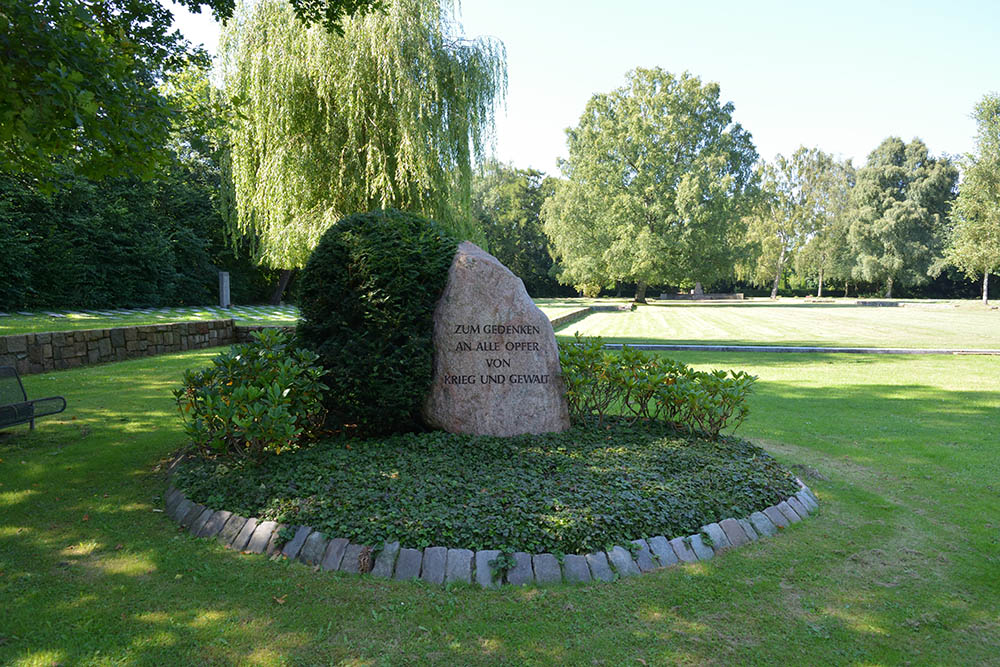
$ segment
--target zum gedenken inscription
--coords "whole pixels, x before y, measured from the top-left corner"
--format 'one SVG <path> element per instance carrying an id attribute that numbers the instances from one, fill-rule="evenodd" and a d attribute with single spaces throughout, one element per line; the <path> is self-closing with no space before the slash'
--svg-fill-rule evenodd
<path id="1" fill-rule="evenodd" d="M 476 324 L 457 324 L 452 333 L 454 340 L 453 352 L 466 353 L 483 363 L 479 373 L 459 375 L 450 374 L 442 377 L 442 382 L 447 385 L 500 384 L 547 384 L 550 380 L 550 373 L 511 372 L 523 368 L 524 356 L 517 353 L 536 352 L 541 350 L 539 340 L 499 340 L 495 336 L 541 336 L 541 329 L 536 325 Z"/>
<path id="2" fill-rule="evenodd" d="M 569 428 L 568 413 L 564 397 L 556 342 L 549 320 L 535 305 L 526 292 L 521 281 L 497 260 L 471 243 L 461 243 L 449 271 L 448 281 L 434 312 L 434 362 L 432 383 L 424 408 L 424 418 L 429 425 L 453 432 L 486 435 L 511 435 L 560 431 Z"/>

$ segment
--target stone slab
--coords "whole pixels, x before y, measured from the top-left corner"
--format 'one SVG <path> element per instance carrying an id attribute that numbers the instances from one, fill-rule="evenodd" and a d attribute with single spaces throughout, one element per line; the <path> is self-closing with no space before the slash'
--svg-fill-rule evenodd
<path id="1" fill-rule="evenodd" d="M 215 513 L 215 511 L 207 507 L 194 521 L 192 521 L 189 527 L 189 531 L 192 535 L 197 536 L 204 526 Z"/>
<path id="2" fill-rule="evenodd" d="M 730 543 L 734 547 L 739 547 L 751 541 L 744 531 L 740 523 L 736 519 L 728 518 L 723 520 L 719 523 Z"/>
<path id="3" fill-rule="evenodd" d="M 446 575 L 447 547 L 437 546 L 424 548 L 420 578 L 424 581 L 434 584 L 443 584 Z"/>
<path id="4" fill-rule="evenodd" d="M 484 588 L 499 588 L 501 577 L 495 576 L 490 565 L 501 553 L 499 550 L 481 550 L 476 552 L 474 560 L 475 566 L 475 580 L 478 585 Z"/>
<path id="5" fill-rule="evenodd" d="M 270 557 L 281 553 L 281 545 L 278 543 L 282 540 L 281 535 L 286 526 L 280 523 L 276 525 L 274 532 L 271 535 L 269 540 L 265 548 L 265 552 L 268 557 Z"/>
<path id="6" fill-rule="evenodd" d="M 193 523 L 199 518 L 206 509 L 205 505 L 197 504 L 192 504 L 188 512 L 183 515 L 179 522 L 182 527 L 186 528 L 190 528 Z"/>
<path id="7" fill-rule="evenodd" d="M 170 514 L 171 508 L 180 502 L 184 497 L 183 493 L 175 487 L 171 486 L 168 490 L 164 497 L 164 507 L 169 516 Z"/>
<path id="8" fill-rule="evenodd" d="M 232 515 L 231 511 L 221 510 L 215 512 L 203 525 L 196 535 L 201 538 L 214 537 L 220 532 Z"/>
<path id="9" fill-rule="evenodd" d="M 299 526 L 296 531 L 292 539 L 284 544 L 281 551 L 285 557 L 293 560 L 297 558 L 300 551 L 306 540 L 313 531 L 311 527 L 305 526 Z"/>
<path id="10" fill-rule="evenodd" d="M 512 555 L 515 561 L 515 565 L 507 571 L 506 576 L 507 583 L 517 586 L 526 585 L 533 582 L 533 574 L 531 558 L 530 554 L 523 552 L 516 552 Z"/>
<path id="11" fill-rule="evenodd" d="M 752 541 L 758 540 L 760 536 L 754 528 L 748 518 L 742 518 L 737 520 L 738 521 L 748 539 Z"/>
<path id="12" fill-rule="evenodd" d="M 612 570 L 605 552 L 594 552 L 585 556 L 593 580 L 608 582 L 615 580 L 615 574 Z"/>
<path id="13" fill-rule="evenodd" d="M 778 510 L 788 519 L 790 523 L 795 523 L 800 522 L 802 518 L 795 511 L 785 500 L 777 504 Z"/>
<path id="14" fill-rule="evenodd" d="M 664 567 L 677 564 L 679 560 L 667 539 L 663 536 L 657 536 L 647 540 L 651 551 L 658 561 L 660 566 Z"/>
<path id="15" fill-rule="evenodd" d="M 654 570 L 657 566 L 654 560 L 649 546 L 645 539 L 636 539 L 631 542 L 639 547 L 635 560 L 641 572 L 648 572 Z"/>
<path id="16" fill-rule="evenodd" d="M 563 572 L 565 581 L 569 583 L 583 583 L 590 582 L 592 578 L 586 557 L 581 555 L 564 555 Z"/>
<path id="17" fill-rule="evenodd" d="M 174 508 L 172 512 L 168 514 L 175 522 L 179 523 L 194 506 L 196 504 L 187 498 L 183 498 Z"/>
<path id="18" fill-rule="evenodd" d="M 474 554 L 471 550 L 465 549 L 448 549 L 446 560 L 446 564 L 445 583 L 460 582 L 471 583 L 472 578 L 473 558 Z"/>
<path id="19" fill-rule="evenodd" d="M 732 547 L 732 545 L 725 532 L 718 523 L 710 523 L 701 528 L 710 538 L 712 542 L 711 548 L 716 552 Z"/>
<path id="20" fill-rule="evenodd" d="M 318 531 L 313 531 L 306 539 L 298 555 L 299 560 L 308 565 L 316 566 L 320 564 L 325 553 L 328 541 L 324 534 Z"/>
<path id="21" fill-rule="evenodd" d="M 258 519 L 253 517 L 248 519 L 235 538 L 231 542 L 229 546 L 238 551 L 242 551 L 248 548 L 248 544 L 258 525 Z"/>
<path id="22" fill-rule="evenodd" d="M 684 542 L 684 538 L 678 537 L 670 540 L 669 543 L 680 562 L 696 562 L 698 558 L 694 551 Z"/>
<path id="23" fill-rule="evenodd" d="M 763 513 L 777 529 L 787 528 L 790 524 L 789 520 L 786 517 L 779 509 L 777 506 L 772 506 L 765 509 Z"/>
<path id="24" fill-rule="evenodd" d="M 802 518 L 806 518 L 810 513 L 810 512 L 797 497 L 793 496 L 786 501 L 793 510 Z"/>
<path id="25" fill-rule="evenodd" d="M 228 548 L 235 540 L 247 523 L 247 519 L 239 515 L 232 514 L 216 537 L 219 542 Z"/>
<path id="26" fill-rule="evenodd" d="M 810 512 L 814 512 L 818 509 L 818 505 L 809 493 L 804 489 L 800 489 L 796 495 L 798 498 L 806 507 Z"/>
<path id="27" fill-rule="evenodd" d="M 396 563 L 393 578 L 397 580 L 409 580 L 418 578 L 420 576 L 423 554 L 422 550 L 407 548 L 401 548 Z"/>
<path id="28" fill-rule="evenodd" d="M 716 551 L 706 543 L 701 533 L 690 536 L 690 548 L 695 554 L 698 560 L 705 561 L 709 560 L 714 556 Z M 729 547 L 721 547 L 720 551 L 727 548 Z"/>
<path id="29" fill-rule="evenodd" d="M 343 559 L 340 565 L 339 570 L 347 573 L 358 574 L 362 573 L 360 558 L 365 549 L 365 545 L 351 543 L 347 545 L 344 551 Z"/>
<path id="30" fill-rule="evenodd" d="M 264 553 L 270 541 L 272 535 L 277 527 L 277 523 L 273 521 L 264 521 L 258 523 L 245 548 L 246 551 L 253 553 Z"/>
<path id="31" fill-rule="evenodd" d="M 377 556 L 371 574 L 376 577 L 388 579 L 392 577 L 396 562 L 400 549 L 400 543 L 397 541 L 385 544 Z"/>
<path id="32" fill-rule="evenodd" d="M 621 546 L 615 546 L 607 551 L 609 560 L 613 566 L 614 570 L 622 577 L 628 576 L 632 576 L 640 574 L 640 569 L 633 559 L 629 550 Z"/>
<path id="33" fill-rule="evenodd" d="M 468 241 L 460 243 L 449 269 L 445 288 L 435 307 L 433 336 L 434 354 L 432 383 L 423 407 L 424 418 L 428 424 L 451 432 L 503 436 L 565 431 L 570 425 L 564 392 L 557 344 L 550 321 L 527 294 L 522 281 L 494 257 Z"/>
<path id="34" fill-rule="evenodd" d="M 334 571 L 340 568 L 349 541 L 344 538 L 335 538 L 330 540 L 325 550 L 321 564 L 321 568 L 327 571 Z"/>
<path id="35" fill-rule="evenodd" d="M 537 554 L 532 556 L 532 563 L 535 581 L 539 584 L 547 584 L 560 583 L 562 580 L 561 568 L 557 559 L 554 555 L 547 553 Z"/>

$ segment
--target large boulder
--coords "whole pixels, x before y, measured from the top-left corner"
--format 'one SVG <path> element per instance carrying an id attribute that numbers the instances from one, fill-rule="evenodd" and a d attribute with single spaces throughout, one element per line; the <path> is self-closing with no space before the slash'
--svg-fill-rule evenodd
<path id="1" fill-rule="evenodd" d="M 432 386 L 424 404 L 424 419 L 430 425 L 455 433 L 504 436 L 562 431 L 570 426 L 563 388 L 557 345 L 549 319 L 532 303 L 521 280 L 495 258 L 470 242 L 462 242 L 450 266 L 446 287 L 435 308 L 433 339 L 434 353 Z"/>

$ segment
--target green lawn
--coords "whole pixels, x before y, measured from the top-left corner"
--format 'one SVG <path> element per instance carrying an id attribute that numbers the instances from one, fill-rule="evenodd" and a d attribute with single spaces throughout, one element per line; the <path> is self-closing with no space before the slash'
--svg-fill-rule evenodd
<path id="1" fill-rule="evenodd" d="M 854 305 L 855 301 L 812 304 L 798 299 L 794 301 L 755 301 L 737 304 L 679 304 L 651 303 L 632 312 L 599 312 L 559 329 L 559 336 L 569 336 L 578 331 L 584 335 L 601 335 L 609 342 L 748 345 L 777 344 L 793 346 L 870 346 L 875 347 L 1000 349 L 1000 311 L 970 304 L 944 303 L 908 303 L 901 307 L 866 307 Z"/>
<path id="2" fill-rule="evenodd" d="M 158 467 L 183 439 L 169 394 L 184 367 L 205 364 L 214 351 L 202 351 L 26 377 L 29 395 L 65 394 L 70 406 L 65 414 L 41 421 L 33 434 L 23 426 L 0 433 L 0 664 L 486 664 L 557 663 L 606 665 L 684 663 L 753 664 L 983 664 L 995 662 L 1000 651 L 1000 475 L 1000 359 L 989 357 L 911 357 L 689 353 L 677 356 L 695 365 L 746 368 L 761 377 L 744 433 L 801 473 L 823 502 L 819 515 L 777 536 L 712 560 L 608 585 L 491 591 L 461 587 L 446 589 L 312 571 L 301 565 L 233 553 L 179 531 L 159 509 L 166 477 Z"/>
<path id="3" fill-rule="evenodd" d="M 221 309 L 213 307 L 186 307 L 150 309 L 67 310 L 8 312 L 0 315 L 0 335 L 105 328 L 225 319 L 236 319 L 238 325 L 294 325 L 298 317 L 298 310 L 293 306 L 236 306 L 230 309 Z"/>

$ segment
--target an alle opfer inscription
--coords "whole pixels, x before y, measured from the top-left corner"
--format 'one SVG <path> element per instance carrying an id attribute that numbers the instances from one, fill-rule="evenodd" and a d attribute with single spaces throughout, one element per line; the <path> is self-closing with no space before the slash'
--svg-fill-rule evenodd
<path id="1" fill-rule="evenodd" d="M 453 324 L 448 345 L 453 352 L 467 356 L 467 367 L 469 372 L 462 374 L 448 374 L 441 376 L 441 382 L 446 385 L 516 385 L 549 384 L 551 377 L 547 372 L 536 372 L 535 356 L 527 353 L 539 352 L 541 348 L 541 328 L 532 324 L 470 324 Z"/>

